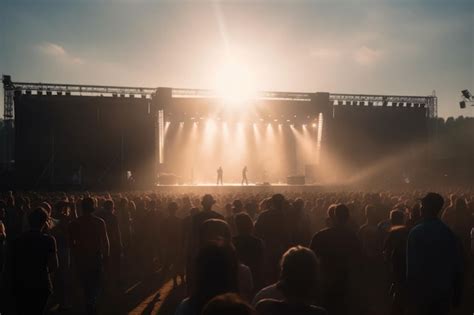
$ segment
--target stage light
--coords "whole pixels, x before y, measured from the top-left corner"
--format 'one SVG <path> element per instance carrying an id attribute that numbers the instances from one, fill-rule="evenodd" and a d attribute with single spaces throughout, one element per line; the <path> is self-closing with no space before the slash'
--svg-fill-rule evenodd
<path id="1" fill-rule="evenodd" d="M 237 106 L 243 105 L 252 99 L 256 98 L 255 80 L 252 72 L 249 68 L 233 59 L 228 59 L 221 65 L 216 74 L 215 88 L 218 96 L 224 100 L 226 105 Z"/>
<path id="2" fill-rule="evenodd" d="M 316 123 L 312 123 L 312 127 L 315 128 L 317 127 L 317 124 Z"/>
<path id="3" fill-rule="evenodd" d="M 302 126 L 303 128 L 307 128 L 305 127 L 308 125 L 304 124 Z"/>
<path id="4" fill-rule="evenodd" d="M 316 153 L 316 158 L 317 164 L 319 164 L 321 159 L 321 153 L 322 139 L 323 125 L 324 121 L 324 117 L 322 113 L 319 113 L 318 122 L 317 136 Z"/>
<path id="5" fill-rule="evenodd" d="M 278 122 L 278 119 L 274 119 L 274 122 Z"/>

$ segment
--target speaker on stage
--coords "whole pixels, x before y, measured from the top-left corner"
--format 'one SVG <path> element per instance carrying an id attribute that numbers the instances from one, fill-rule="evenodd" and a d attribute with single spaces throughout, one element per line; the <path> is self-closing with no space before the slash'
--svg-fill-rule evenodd
<path id="1" fill-rule="evenodd" d="M 164 173 L 159 175 L 158 180 L 159 185 L 176 185 L 179 183 L 180 179 L 180 177 L 174 174 L 173 174 Z"/>
<path id="2" fill-rule="evenodd" d="M 318 178 L 317 171 L 317 165 L 315 164 L 309 164 L 305 165 L 305 178 L 307 183 L 314 183 L 316 182 Z"/>
<path id="3" fill-rule="evenodd" d="M 305 185 L 305 176 L 299 175 L 296 175 L 292 176 L 288 176 L 287 179 L 287 184 L 290 185 Z"/>

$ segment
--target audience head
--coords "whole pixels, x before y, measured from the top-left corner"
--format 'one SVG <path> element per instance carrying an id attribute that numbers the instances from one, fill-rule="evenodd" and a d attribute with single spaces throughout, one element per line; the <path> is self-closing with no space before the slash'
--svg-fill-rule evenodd
<path id="1" fill-rule="evenodd" d="M 329 227 L 333 226 L 335 221 L 336 221 L 335 214 L 335 209 L 337 205 L 335 204 L 333 204 L 329 206 L 327 210 L 326 225 Z"/>
<path id="2" fill-rule="evenodd" d="M 206 210 L 211 210 L 212 207 L 215 203 L 215 201 L 212 195 L 208 194 L 207 194 L 203 196 L 202 201 L 201 203 L 205 211 Z"/>
<path id="3" fill-rule="evenodd" d="M 369 204 L 365 207 L 365 214 L 367 221 L 367 223 L 372 224 L 376 224 L 377 222 L 377 214 L 376 209 L 373 205 Z"/>
<path id="4" fill-rule="evenodd" d="M 278 283 L 278 287 L 287 299 L 308 299 L 312 297 L 316 288 L 317 282 L 317 260 L 313 251 L 307 248 L 300 246 L 289 248 L 289 250 L 283 255 L 281 262 L 281 269 L 280 278 Z"/>
<path id="5" fill-rule="evenodd" d="M 239 235 L 249 235 L 253 233 L 254 225 L 252 220 L 248 214 L 244 212 L 240 212 L 242 213 L 238 213 L 235 217 L 235 223 L 237 231 Z"/>
<path id="6" fill-rule="evenodd" d="M 108 212 L 113 213 L 114 211 L 114 204 L 113 200 L 109 199 L 105 201 L 103 205 L 104 210 Z"/>
<path id="7" fill-rule="evenodd" d="M 426 195 L 426 196 L 421 199 L 421 213 L 422 217 L 426 218 L 430 218 L 437 217 L 439 214 L 444 204 L 444 200 L 442 196 L 440 194 L 431 192 L 427 194 Z"/>
<path id="8" fill-rule="evenodd" d="M 52 213 L 52 208 L 49 202 L 44 201 L 38 206 L 44 209 L 47 213 L 50 217 Z M 23 200 L 23 198 L 19 198 L 19 200 Z"/>
<path id="9" fill-rule="evenodd" d="M 418 203 L 416 203 L 410 210 L 409 216 L 410 214 L 410 219 L 413 221 L 418 221 L 421 216 L 421 205 Z"/>
<path id="10" fill-rule="evenodd" d="M 169 215 L 175 215 L 178 210 L 178 206 L 177 202 L 173 202 L 175 201 L 168 203 L 168 211 Z"/>
<path id="11" fill-rule="evenodd" d="M 297 198 L 293 203 L 292 205 L 294 209 L 294 210 L 299 211 L 303 210 L 304 207 L 304 203 L 303 199 L 299 198 Z"/>
<path id="12" fill-rule="evenodd" d="M 229 216 L 231 216 L 233 211 L 233 209 L 232 204 L 228 203 L 226 203 L 225 206 L 225 213 Z"/>
<path id="13" fill-rule="evenodd" d="M 209 219 L 202 223 L 200 227 L 199 234 L 199 242 L 202 246 L 210 242 L 216 242 L 220 244 L 228 244 L 231 239 L 231 234 L 230 229 L 228 225 L 225 221 L 218 219 Z"/>
<path id="14" fill-rule="evenodd" d="M 90 214 L 95 211 L 95 202 L 93 198 L 89 197 L 85 197 L 82 201 L 81 205 L 83 214 Z"/>
<path id="15" fill-rule="evenodd" d="M 392 210 L 390 213 L 390 221 L 391 225 L 395 226 L 398 225 L 404 225 L 405 221 L 404 223 L 405 218 L 404 216 L 404 212 L 400 210 Z"/>
<path id="16" fill-rule="evenodd" d="M 466 202 L 464 198 L 458 198 L 455 203 L 455 208 L 457 212 L 461 211 L 465 211 L 467 209 L 467 205 Z"/>
<path id="17" fill-rule="evenodd" d="M 44 228 L 49 217 L 47 213 L 43 208 L 39 207 L 35 209 L 28 215 L 28 221 L 31 229 L 34 230 L 41 230 Z"/>
<path id="18" fill-rule="evenodd" d="M 55 218 L 67 217 L 69 214 L 69 203 L 62 200 L 58 202 L 57 202 L 54 207 L 54 212 L 53 216 L 57 217 Z"/>
<path id="19" fill-rule="evenodd" d="M 346 224 L 349 219 L 349 210 L 347 206 L 343 204 L 339 204 L 335 207 L 334 212 L 334 216 L 335 220 L 334 224 L 337 225 L 342 225 Z"/>
<path id="20" fill-rule="evenodd" d="M 271 198 L 271 202 L 272 208 L 278 210 L 282 210 L 285 204 L 285 197 L 281 194 L 274 194 Z"/>
<path id="21" fill-rule="evenodd" d="M 243 204 L 241 200 L 237 199 L 235 200 L 234 200 L 232 204 L 234 213 L 237 213 L 242 211 L 243 209 Z"/>
<path id="22" fill-rule="evenodd" d="M 204 315 L 255 315 L 257 314 L 254 308 L 253 308 L 236 294 L 232 293 L 228 293 L 219 295 L 210 300 L 205 306 L 201 314 Z"/>

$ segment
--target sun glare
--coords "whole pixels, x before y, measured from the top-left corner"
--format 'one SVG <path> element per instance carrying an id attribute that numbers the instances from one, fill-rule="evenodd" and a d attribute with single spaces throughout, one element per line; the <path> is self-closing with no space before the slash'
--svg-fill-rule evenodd
<path id="1" fill-rule="evenodd" d="M 218 97 L 223 98 L 228 105 L 241 105 L 247 101 L 256 97 L 255 79 L 253 73 L 250 68 L 243 64 L 233 60 L 231 61 L 227 61 L 220 66 L 216 74 L 216 78 L 215 87 Z"/>

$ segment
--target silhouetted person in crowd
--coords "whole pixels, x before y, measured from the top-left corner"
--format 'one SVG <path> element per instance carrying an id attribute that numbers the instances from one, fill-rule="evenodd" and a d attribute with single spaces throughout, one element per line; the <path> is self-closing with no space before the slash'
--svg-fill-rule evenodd
<path id="1" fill-rule="evenodd" d="M 128 259 L 129 248 L 131 241 L 131 232 L 132 224 L 130 210 L 130 201 L 126 198 L 120 198 L 120 201 L 118 202 L 118 206 L 116 210 L 116 214 L 119 226 L 122 244 L 122 248 L 124 259 Z"/>
<path id="2" fill-rule="evenodd" d="M 94 215 L 95 207 L 95 200 L 89 197 L 82 199 L 82 215 L 71 223 L 69 227 L 69 235 L 70 245 L 76 268 L 78 272 L 78 278 L 82 286 L 84 292 L 87 314 L 97 314 L 97 301 L 101 288 L 101 280 L 103 272 L 103 268 L 107 261 L 110 251 L 106 225 L 104 220 Z"/>
<path id="3" fill-rule="evenodd" d="M 217 170 L 217 185 L 223 185 L 223 170 L 221 166 L 219 166 L 219 168 Z"/>
<path id="4" fill-rule="evenodd" d="M 390 268 L 391 284 L 389 295 L 392 297 L 391 314 L 394 315 L 403 314 L 407 311 L 406 298 L 406 252 L 407 240 L 410 228 L 401 224 L 403 219 L 399 218 L 400 222 L 396 222 L 397 219 L 393 222 L 398 223 L 390 228 L 383 247 L 383 252 Z M 397 210 L 392 210 L 391 215 L 395 211 L 400 212 Z"/>
<path id="5" fill-rule="evenodd" d="M 43 314 L 44 309 L 52 289 L 50 274 L 56 270 L 58 266 L 58 262 L 56 244 L 54 237 L 43 232 L 49 216 L 43 208 L 37 208 L 32 211 L 28 217 L 29 226 L 30 230 L 24 233 L 11 243 L 11 255 L 9 265 L 9 272 L 11 272 L 13 295 L 15 299 L 17 312 L 20 315 Z"/>
<path id="6" fill-rule="evenodd" d="M 410 229 L 417 225 L 421 219 L 421 211 L 420 213 L 421 205 L 418 203 L 416 203 L 413 207 L 409 209 L 408 217 L 406 221 L 406 226 Z"/>
<path id="7" fill-rule="evenodd" d="M 270 204 L 270 209 L 265 211 L 260 214 L 256 222 L 255 227 L 256 235 L 264 240 L 266 249 L 265 254 L 265 261 L 266 265 L 265 272 L 265 284 L 269 284 L 274 282 L 277 280 L 279 270 L 278 263 L 283 253 L 290 247 L 291 239 L 291 231 L 288 222 L 288 217 L 285 208 L 286 202 L 285 197 L 281 194 L 276 194 L 271 197 Z"/>
<path id="8" fill-rule="evenodd" d="M 238 293 L 244 298 L 250 300 L 251 296 L 253 293 L 253 280 L 250 268 L 238 260 L 236 251 L 232 245 L 232 240 L 230 230 L 228 225 L 224 220 L 218 219 L 209 219 L 201 224 L 198 239 L 198 248 L 202 248 L 208 244 L 213 242 L 224 245 L 229 247 L 229 252 L 234 255 L 238 262 Z M 191 286 L 193 277 L 188 273 Z"/>
<path id="9" fill-rule="evenodd" d="M 225 221 L 228 223 L 231 230 L 232 235 L 236 235 L 236 231 L 235 216 L 243 211 L 244 211 L 244 206 L 241 200 L 237 199 L 232 202 L 232 204 L 226 204 L 226 214 Z"/>
<path id="10" fill-rule="evenodd" d="M 233 237 L 233 243 L 236 249 L 239 260 L 244 264 L 249 267 L 252 273 L 253 280 L 255 289 L 260 289 L 264 283 L 262 277 L 264 262 L 264 245 L 262 240 L 254 236 L 254 226 L 249 214 L 242 212 L 235 215 L 235 223 L 237 232 L 237 236 Z"/>
<path id="11" fill-rule="evenodd" d="M 407 243 L 407 286 L 408 300 L 415 314 L 426 315 L 448 314 L 453 306 L 459 305 L 462 293 L 463 270 L 460 243 L 454 234 L 438 217 L 444 202 L 442 196 L 436 193 L 428 193 L 421 201 L 422 205 L 421 209 L 422 221 L 409 232 Z"/>
<path id="12" fill-rule="evenodd" d="M 209 194 L 203 196 L 201 203 L 202 207 L 202 211 L 195 214 L 192 218 L 192 233 L 191 237 L 196 241 L 199 231 L 200 227 L 202 223 L 209 219 L 225 219 L 222 215 L 216 212 L 212 209 L 215 203 L 213 196 Z"/>
<path id="13" fill-rule="evenodd" d="M 474 218 L 471 211 L 468 206 L 464 198 L 458 198 L 455 202 L 454 206 L 451 210 L 447 212 L 445 210 L 443 217 L 443 222 L 448 225 L 461 242 L 463 248 L 464 256 L 470 260 L 470 232 L 474 224 Z M 470 261 L 466 261 L 466 267 L 470 265 Z"/>
<path id="14" fill-rule="evenodd" d="M 304 207 L 304 203 L 303 199 L 299 198 L 294 201 L 289 209 L 288 218 L 291 231 L 291 244 L 294 246 L 299 245 L 303 246 L 307 246 L 311 240 L 311 222 L 310 218 L 305 211 Z"/>
<path id="15" fill-rule="evenodd" d="M 219 245 L 213 242 L 201 248 L 193 264 L 195 279 L 195 285 L 192 289 L 190 296 L 182 301 L 176 310 L 175 315 L 199 315 L 206 304 L 213 298 L 221 294 L 228 293 L 236 293 L 238 290 L 238 263 L 235 255 L 233 255 L 229 247 L 225 245 Z"/>
<path id="16" fill-rule="evenodd" d="M 235 293 L 228 293 L 219 295 L 210 300 L 205 306 L 202 312 L 202 315 L 257 315 L 256 310 L 243 300 Z"/>
<path id="17" fill-rule="evenodd" d="M 24 211 L 23 207 L 19 202 L 15 204 L 15 198 L 11 193 L 6 200 L 7 207 L 6 208 L 6 217 L 5 224 L 7 235 L 7 240 L 13 240 L 17 238 L 21 234 L 23 229 Z"/>
<path id="18" fill-rule="evenodd" d="M 367 205 L 365 208 L 366 223 L 359 229 L 358 237 L 361 243 L 362 254 L 363 254 L 368 263 L 376 263 L 381 257 L 381 234 L 377 226 L 377 221 L 378 217 L 376 213 L 376 208 L 372 205 Z"/>
<path id="19" fill-rule="evenodd" d="M 277 285 L 284 297 L 284 300 L 268 299 L 264 299 L 257 303 L 256 308 L 260 315 L 323 315 L 327 314 L 323 308 L 313 305 L 317 286 L 317 260 L 315 254 L 308 248 L 299 246 L 289 249 L 282 257 L 280 278 Z"/>
<path id="20" fill-rule="evenodd" d="M 247 168 L 247 166 L 244 166 L 243 170 L 242 171 L 242 180 L 241 184 L 244 185 L 244 181 L 245 183 L 248 187 L 247 171 L 248 171 Z"/>
<path id="21" fill-rule="evenodd" d="M 55 275 L 54 280 L 55 296 L 61 310 L 64 309 L 68 309 L 71 307 L 69 299 L 71 290 L 70 285 L 70 260 L 69 233 L 68 229 L 70 223 L 73 219 L 71 204 L 68 202 L 61 200 L 55 204 L 53 213 L 54 219 L 50 233 L 56 238 L 59 266 L 59 267 Z"/>
<path id="22" fill-rule="evenodd" d="M 343 204 L 338 204 L 334 209 L 334 215 L 332 219 L 332 227 L 324 229 L 315 234 L 311 242 L 310 247 L 319 259 L 321 271 L 322 279 L 323 306 L 327 309 L 330 314 L 348 314 L 349 294 L 349 290 L 351 274 L 358 265 L 360 256 L 360 247 L 357 236 L 353 230 L 348 226 L 349 216 L 349 209 Z"/>
<path id="23" fill-rule="evenodd" d="M 163 236 L 164 244 L 163 242 L 164 258 L 164 267 L 170 269 L 174 286 L 177 286 L 177 277 L 181 276 L 181 282 L 184 282 L 184 273 L 183 258 L 184 252 L 182 246 L 182 239 L 183 233 L 182 228 L 182 220 L 176 216 L 178 209 L 178 204 L 175 202 L 170 202 L 168 206 L 168 216 L 164 218 L 163 225 Z"/>
<path id="24" fill-rule="evenodd" d="M 107 263 L 105 267 L 107 284 L 109 290 L 117 290 L 120 284 L 121 270 L 122 244 L 121 234 L 113 200 L 110 199 L 105 201 L 101 210 L 97 211 L 96 215 L 104 221 L 106 225 L 108 239 L 109 241 L 109 258 L 107 259 Z"/>

